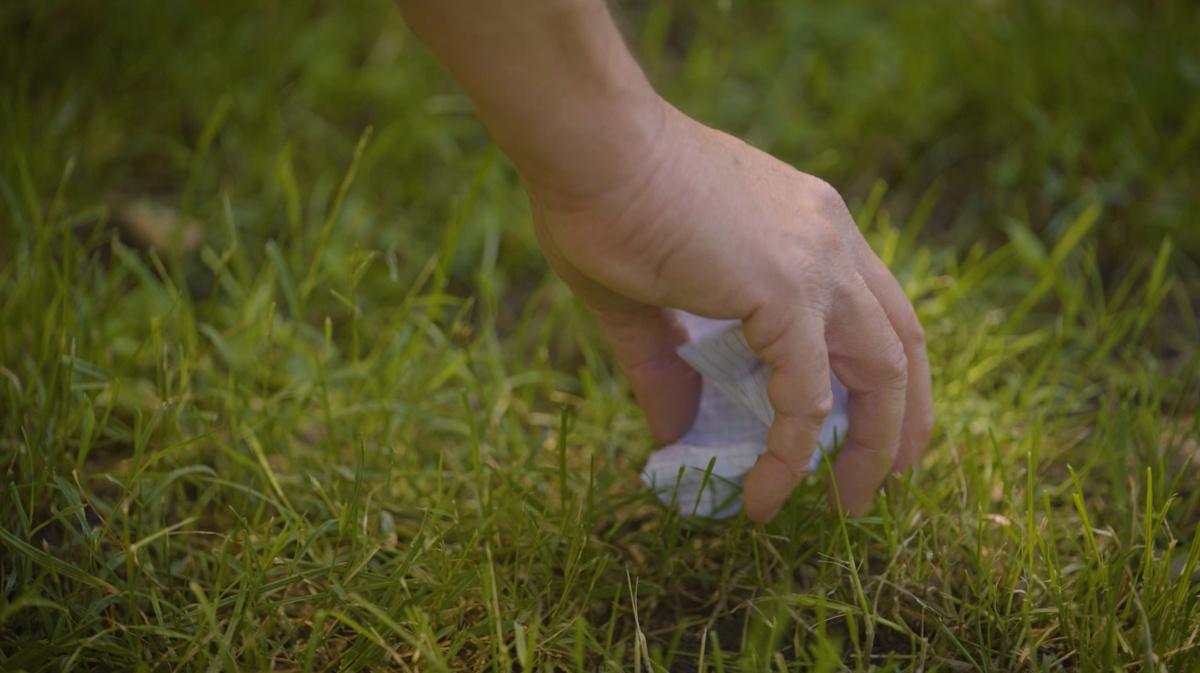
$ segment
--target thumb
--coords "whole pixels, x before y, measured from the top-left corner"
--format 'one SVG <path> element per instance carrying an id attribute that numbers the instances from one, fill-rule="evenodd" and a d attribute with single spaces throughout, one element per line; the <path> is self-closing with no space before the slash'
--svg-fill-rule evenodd
<path id="1" fill-rule="evenodd" d="M 701 385 L 701 376 L 677 355 L 676 348 L 687 340 L 687 332 L 672 311 L 645 305 L 638 305 L 616 310 L 591 310 L 613 349 L 615 357 L 630 384 L 636 399 L 646 415 L 650 431 L 657 442 L 666 443 L 676 440 L 688 430 L 696 415 Z"/>

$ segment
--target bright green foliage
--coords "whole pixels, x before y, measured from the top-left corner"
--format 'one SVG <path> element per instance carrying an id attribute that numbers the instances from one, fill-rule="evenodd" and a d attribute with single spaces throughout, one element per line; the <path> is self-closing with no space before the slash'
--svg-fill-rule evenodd
<path id="1" fill-rule="evenodd" d="M 622 8 L 631 42 L 669 99 L 839 185 L 875 248 L 893 266 L 927 326 L 939 423 L 918 479 L 893 486 L 867 518 L 845 521 L 824 510 L 817 476 L 769 526 L 685 522 L 649 497 L 636 477 L 651 441 L 595 330 L 538 258 L 519 184 L 456 90 L 386 2 L 14 2 L 0 5 L 0 620 L 0 670 L 587 670 L 1200 671 L 1200 493 L 1194 459 L 1200 451 L 1200 267 L 1200 11 L 1191 3 L 930 2 L 926 3 L 651 2 Z"/>

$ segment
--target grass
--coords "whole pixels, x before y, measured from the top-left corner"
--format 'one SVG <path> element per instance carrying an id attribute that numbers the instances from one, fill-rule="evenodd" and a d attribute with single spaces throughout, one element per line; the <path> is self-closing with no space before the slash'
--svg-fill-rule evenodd
<path id="1" fill-rule="evenodd" d="M 840 185 L 868 238 L 901 279 L 927 326 L 939 422 L 918 479 L 888 490 L 869 517 L 845 521 L 822 508 L 817 476 L 768 527 L 686 521 L 655 503 L 636 477 L 651 442 L 594 329 L 539 259 L 518 184 L 454 88 L 386 3 L 205 3 L 203 7 L 125 0 L 94 7 L 15 2 L 0 9 L 0 349 L 0 670 L 791 670 L 1184 671 L 1200 669 L 1200 490 L 1196 489 L 1200 390 L 1200 221 L 1200 54 L 1192 42 L 1200 15 L 1184 2 L 1146 6 L 936 2 L 893 8 L 864 3 L 634 4 L 623 10 L 632 44 L 671 100 Z"/>

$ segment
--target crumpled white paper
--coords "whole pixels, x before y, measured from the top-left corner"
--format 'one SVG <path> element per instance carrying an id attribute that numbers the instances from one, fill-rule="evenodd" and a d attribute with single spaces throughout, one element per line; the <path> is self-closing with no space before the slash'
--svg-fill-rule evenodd
<path id="1" fill-rule="evenodd" d="M 727 519 L 741 509 L 741 486 L 746 474 L 766 448 L 768 430 L 774 415 L 766 391 L 771 369 L 757 358 L 746 342 L 739 321 L 715 320 L 679 312 L 690 340 L 678 348 L 679 355 L 702 375 L 702 389 L 697 416 L 691 428 L 680 440 L 652 453 L 642 473 L 642 478 L 664 504 L 674 503 L 682 515 Z M 830 374 L 834 400 L 833 410 L 823 425 L 810 469 L 817 469 L 824 451 L 830 450 L 845 437 L 848 426 L 848 392 L 841 382 Z"/>

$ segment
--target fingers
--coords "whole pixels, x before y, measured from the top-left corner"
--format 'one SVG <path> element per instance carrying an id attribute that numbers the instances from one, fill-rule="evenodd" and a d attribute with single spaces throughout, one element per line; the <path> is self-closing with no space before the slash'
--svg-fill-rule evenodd
<path id="1" fill-rule="evenodd" d="M 830 493 L 831 502 L 852 515 L 861 515 L 869 506 L 875 493 L 890 473 L 898 451 L 905 411 L 908 363 L 903 347 L 884 310 L 861 278 L 856 273 L 849 286 L 841 292 L 830 313 L 827 335 L 830 352 L 830 363 L 835 373 L 849 390 L 849 427 L 845 445 L 834 466 L 834 480 Z"/>
<path id="2" fill-rule="evenodd" d="M 645 413 L 652 434 L 657 442 L 665 444 L 679 438 L 691 426 L 697 411 L 701 386 L 701 376 L 677 355 L 676 348 L 687 339 L 687 332 L 670 311 L 642 305 L 618 310 L 591 310 L 612 347 L 617 361 L 630 384 L 638 403 Z"/>
<path id="3" fill-rule="evenodd" d="M 744 505 L 746 513 L 753 521 L 761 523 L 773 517 L 805 475 L 822 426 L 831 409 L 832 401 L 823 317 L 816 311 L 798 309 L 782 304 L 773 306 L 771 311 L 759 310 L 743 322 L 748 344 L 773 368 L 767 391 L 775 416 L 768 435 L 767 449 L 748 474 L 744 483 Z"/>
<path id="4" fill-rule="evenodd" d="M 886 265 L 863 243 L 861 266 L 863 279 L 882 307 L 902 344 L 907 361 L 907 385 L 904 417 L 898 454 L 893 468 L 897 471 L 907 470 L 916 464 L 929 439 L 933 420 L 930 367 L 925 345 L 924 332 L 911 303 Z"/>

